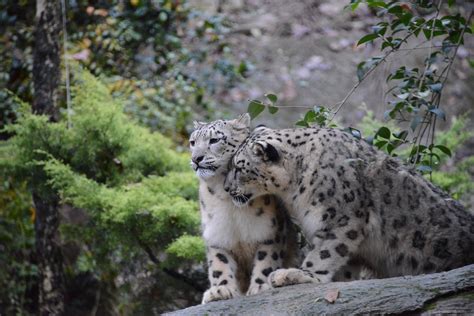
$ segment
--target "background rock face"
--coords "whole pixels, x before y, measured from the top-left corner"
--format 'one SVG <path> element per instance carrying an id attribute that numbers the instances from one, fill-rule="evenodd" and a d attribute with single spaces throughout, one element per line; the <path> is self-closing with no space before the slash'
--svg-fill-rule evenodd
<path id="1" fill-rule="evenodd" d="M 265 93 L 272 92 L 277 94 L 282 105 L 302 106 L 333 105 L 342 100 L 357 81 L 356 68 L 358 63 L 369 57 L 382 55 L 378 48 L 364 45 L 356 48 L 355 44 L 379 18 L 362 5 L 354 12 L 344 8 L 350 1 L 342 0 L 325 1 L 245 0 L 236 0 L 230 1 L 210 0 L 202 1 L 192 0 L 191 4 L 207 12 L 223 14 L 231 23 L 226 39 L 231 45 L 236 59 L 241 59 L 251 63 L 254 68 L 245 82 L 221 96 L 224 104 L 232 104 L 231 111 L 240 113 L 246 109 L 248 99 L 262 98 Z M 398 67 L 400 63 L 421 67 L 428 52 L 427 45 L 420 36 L 419 41 L 410 43 L 410 47 L 420 46 L 415 52 L 400 51 L 392 55 L 385 64 L 380 66 L 358 89 L 338 115 L 337 119 L 343 125 L 355 125 L 365 113 L 364 109 L 373 110 L 377 118 L 382 119 L 387 106 L 386 101 L 390 97 L 384 94 L 388 89 L 385 80 L 390 70 Z M 474 97 L 472 86 L 473 72 L 469 65 L 468 58 L 472 55 L 474 43 L 471 36 L 458 53 L 458 59 L 448 81 L 448 86 L 444 93 L 442 105 L 448 117 L 464 113 L 469 109 Z M 279 112 L 277 116 L 266 114 L 260 118 L 261 122 L 277 127 L 287 127 L 292 125 L 304 111 L 292 109 Z M 472 9 L 474 4 L 466 2 L 458 4 L 466 12 Z M 434 44 L 439 46 L 440 42 L 435 39 Z"/>

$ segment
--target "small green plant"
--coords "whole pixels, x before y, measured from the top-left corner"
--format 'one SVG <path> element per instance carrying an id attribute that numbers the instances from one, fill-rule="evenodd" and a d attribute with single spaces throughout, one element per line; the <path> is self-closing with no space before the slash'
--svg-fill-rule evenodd
<path id="1" fill-rule="evenodd" d="M 469 156 L 465 157 L 453 166 L 447 167 L 450 162 L 450 157 L 455 156 L 457 151 L 470 139 L 474 136 L 474 131 L 468 130 L 469 121 L 466 115 L 457 118 L 453 118 L 449 128 L 444 131 L 436 131 L 436 138 L 438 141 L 438 147 L 432 151 L 447 151 L 445 155 L 440 155 L 436 158 L 436 162 L 433 166 L 433 171 L 425 175 L 434 183 L 452 195 L 455 199 L 461 199 L 464 203 L 468 204 L 470 195 L 474 192 L 474 184 L 470 176 L 474 173 L 474 156 Z M 403 141 L 404 136 L 394 124 L 387 123 L 376 119 L 371 111 L 368 111 L 361 123 L 356 126 L 361 130 L 363 135 L 371 135 L 375 133 L 376 138 L 366 138 L 367 141 L 372 143 L 377 147 L 387 151 L 393 156 L 398 156 L 404 160 L 408 159 L 412 150 L 407 141 Z M 391 126 L 389 128 L 383 125 Z M 389 149 L 388 146 L 394 146 Z"/>

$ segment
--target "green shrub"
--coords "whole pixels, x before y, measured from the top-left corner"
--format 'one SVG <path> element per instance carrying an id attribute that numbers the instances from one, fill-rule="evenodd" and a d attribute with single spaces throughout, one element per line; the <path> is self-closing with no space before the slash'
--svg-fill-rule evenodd
<path id="1" fill-rule="evenodd" d="M 144 249 L 158 255 L 168 253 L 201 261 L 205 254 L 198 234 L 200 221 L 197 199 L 197 180 L 189 166 L 189 154 L 177 152 L 169 139 L 158 133 L 153 133 L 131 121 L 123 112 L 122 105 L 113 99 L 104 85 L 87 72 L 76 68 L 73 92 L 73 113 L 70 118 L 70 129 L 66 115 L 58 122 L 49 122 L 46 116 L 33 115 L 28 105 L 21 104 L 21 114 L 16 123 L 7 127 L 8 132 L 14 136 L 0 144 L 0 175 L 13 177 L 40 188 L 41 196 L 45 198 L 58 194 L 63 202 L 86 211 L 90 217 L 90 222 L 84 226 L 66 225 L 62 227 L 64 240 L 82 241 L 86 245 L 72 272 L 91 268 L 99 275 L 105 271 L 121 269 L 116 261 L 133 263 L 137 256 L 145 257 Z"/>

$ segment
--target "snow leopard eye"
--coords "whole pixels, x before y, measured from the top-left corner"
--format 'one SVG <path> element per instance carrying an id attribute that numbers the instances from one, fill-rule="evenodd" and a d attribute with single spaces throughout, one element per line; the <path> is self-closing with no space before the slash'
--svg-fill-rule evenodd
<path id="1" fill-rule="evenodd" d="M 190 143 L 191 146 L 194 146 L 195 145 L 195 141 L 193 140 L 191 140 Z"/>
<path id="2" fill-rule="evenodd" d="M 209 140 L 209 144 L 213 144 L 217 143 L 220 139 L 216 138 L 212 138 Z"/>

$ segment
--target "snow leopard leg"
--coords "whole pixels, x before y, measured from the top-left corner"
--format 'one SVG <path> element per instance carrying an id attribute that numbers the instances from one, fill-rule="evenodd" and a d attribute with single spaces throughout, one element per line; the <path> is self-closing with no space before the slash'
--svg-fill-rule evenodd
<path id="1" fill-rule="evenodd" d="M 213 301 L 229 299 L 240 295 L 239 286 L 236 278 L 237 268 L 237 264 L 230 253 L 223 249 L 212 247 L 208 247 L 207 253 L 209 269 L 209 279 L 211 287 L 204 293 L 202 303 L 204 304 Z"/>

